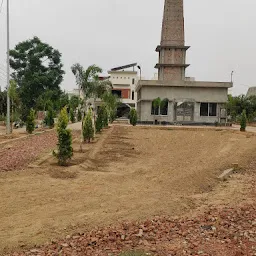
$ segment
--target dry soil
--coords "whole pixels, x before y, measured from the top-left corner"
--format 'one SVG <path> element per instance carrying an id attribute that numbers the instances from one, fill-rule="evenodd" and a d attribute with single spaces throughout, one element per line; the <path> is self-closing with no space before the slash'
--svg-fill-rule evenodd
<path id="1" fill-rule="evenodd" d="M 80 230 L 85 230 L 97 226 L 104 226 L 126 220 L 141 220 L 158 215 L 164 215 L 173 216 L 186 214 L 203 204 L 206 199 L 205 194 L 209 194 L 214 198 L 215 189 L 219 186 L 219 181 L 215 178 L 224 170 L 231 167 L 233 163 L 238 163 L 242 169 L 248 165 L 256 151 L 256 136 L 235 132 L 217 130 L 191 130 L 153 129 L 145 127 L 134 127 L 114 126 L 97 136 L 96 140 L 90 144 L 83 145 L 83 153 L 79 152 L 79 142 L 74 143 L 75 156 L 69 167 L 57 167 L 55 158 L 50 158 L 37 168 L 29 169 L 22 172 L 14 172 L 0 173 L 0 252 L 5 252 L 20 247 L 39 245 L 53 239 L 64 237 Z"/>

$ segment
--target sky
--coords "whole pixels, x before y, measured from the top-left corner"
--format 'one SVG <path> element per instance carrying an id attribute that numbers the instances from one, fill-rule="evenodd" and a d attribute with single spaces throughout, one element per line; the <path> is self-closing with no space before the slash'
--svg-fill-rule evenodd
<path id="1" fill-rule="evenodd" d="M 160 42 L 161 27 L 164 4 L 164 0 L 33 0 L 10 0 L 10 36 L 11 48 L 21 41 L 37 36 L 44 42 L 59 50 L 62 54 L 62 60 L 66 73 L 61 88 L 68 91 L 76 87 L 75 80 L 70 68 L 73 64 L 78 62 L 86 68 L 91 64 L 95 64 L 101 67 L 106 71 L 114 67 L 136 62 L 141 66 L 143 78 L 151 79 L 157 71 L 154 67 L 158 60 L 158 56 L 154 49 Z M 234 87 L 230 92 L 235 95 L 245 94 L 249 86 L 256 86 L 255 66 L 256 54 L 256 0 L 184 0 L 185 16 L 185 27 L 186 45 L 192 46 L 187 53 L 187 63 L 192 65 L 187 69 L 186 76 L 194 77 L 200 81 L 231 81 L 231 71 L 234 71 Z M 6 55 L 6 0 L 4 0 L 3 8 L 0 14 L 0 86 L 4 88 Z"/>

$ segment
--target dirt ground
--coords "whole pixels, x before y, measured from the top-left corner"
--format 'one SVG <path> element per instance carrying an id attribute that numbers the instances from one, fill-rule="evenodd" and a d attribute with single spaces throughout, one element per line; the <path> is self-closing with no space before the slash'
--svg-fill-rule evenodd
<path id="1" fill-rule="evenodd" d="M 229 201 L 237 205 L 243 198 L 240 192 L 244 190 L 238 179 L 229 190 L 225 191 L 226 185 L 220 184 L 216 177 L 224 170 L 231 167 L 236 162 L 242 169 L 250 163 L 256 151 L 256 136 L 236 132 L 216 130 L 196 130 L 156 129 L 144 127 L 113 126 L 97 137 L 94 143 L 83 145 L 83 153 L 79 153 L 79 142 L 74 143 L 75 156 L 69 167 L 63 168 L 56 166 L 56 160 L 52 158 L 48 159 L 37 168 L 28 169 L 22 172 L 16 172 L 0 173 L 0 252 L 4 253 L 18 247 L 22 248 L 39 245 L 53 239 L 61 238 L 76 232 L 98 226 L 104 226 L 127 220 L 141 220 L 159 215 L 177 216 L 186 214 L 204 204 L 223 203 Z"/>

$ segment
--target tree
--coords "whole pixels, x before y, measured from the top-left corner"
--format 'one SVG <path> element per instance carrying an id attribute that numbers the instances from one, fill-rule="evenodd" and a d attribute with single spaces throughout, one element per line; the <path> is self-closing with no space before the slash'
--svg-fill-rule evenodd
<path id="1" fill-rule="evenodd" d="M 12 74 L 13 79 L 18 83 L 18 89 L 22 105 L 22 120 L 26 119 L 27 114 L 31 108 L 36 108 L 38 98 L 48 90 L 57 92 L 55 93 L 61 95 L 60 85 L 63 79 L 64 72 L 62 68 L 63 66 L 61 62 L 61 53 L 57 50 L 53 49 L 50 45 L 42 42 L 37 36 L 29 40 L 24 41 L 16 45 L 14 49 L 10 51 L 10 63 L 11 67 L 14 71 Z M 55 99 L 51 99 L 53 103 Z"/>
<path id="2" fill-rule="evenodd" d="M 83 124 L 83 136 L 85 142 L 86 140 L 89 144 L 91 140 L 92 139 L 94 138 L 94 131 L 93 122 L 92 118 L 93 118 L 91 109 L 89 109 L 89 110 L 85 116 Z"/>
<path id="3" fill-rule="evenodd" d="M 245 132 L 246 131 L 247 119 L 246 112 L 247 111 L 243 110 L 240 123 L 240 131 Z"/>
<path id="4" fill-rule="evenodd" d="M 137 122 L 137 112 L 135 108 L 131 108 L 130 113 L 130 124 L 133 124 L 131 125 L 136 126 Z"/>
<path id="5" fill-rule="evenodd" d="M 99 74 L 102 73 L 102 69 L 98 66 L 94 65 L 89 66 L 86 70 L 78 63 L 72 66 L 71 69 L 76 78 L 76 82 L 78 86 L 82 91 L 84 96 L 85 101 L 85 105 L 87 105 L 87 103 L 88 99 L 92 98 L 96 99 L 97 98 L 102 98 L 104 94 L 112 88 L 112 83 L 108 80 L 100 80 L 99 78 Z"/>
<path id="6" fill-rule="evenodd" d="M 45 123 L 49 128 L 53 128 L 54 126 L 54 112 L 52 108 L 50 106 L 47 112 L 47 114 L 45 118 Z"/>
<path id="7" fill-rule="evenodd" d="M 36 102 L 36 109 L 39 111 L 46 111 L 50 108 L 51 108 L 55 111 L 57 111 L 61 109 L 60 106 L 61 97 L 63 94 L 63 93 L 56 90 L 48 90 L 39 96 Z"/>
<path id="8" fill-rule="evenodd" d="M 53 154 L 58 160 L 59 165 L 63 166 L 67 165 L 69 160 L 72 158 L 73 154 L 72 141 L 72 137 L 71 130 L 67 129 L 68 121 L 68 116 L 67 109 L 63 108 L 60 113 L 58 120 L 57 128 L 58 138 L 58 142 L 57 146 L 58 148 L 58 152 L 53 151 Z"/>
<path id="9" fill-rule="evenodd" d="M 102 123 L 103 121 L 103 126 L 104 128 L 108 127 L 109 119 L 108 111 L 106 106 L 104 103 L 102 106 L 103 116 Z"/>
<path id="10" fill-rule="evenodd" d="M 104 103 L 107 111 L 108 112 L 108 116 L 111 123 L 116 119 L 117 112 L 117 108 L 120 103 L 120 101 L 117 96 L 112 94 L 112 92 L 108 91 L 107 93 L 106 91 L 102 97 Z"/>
<path id="11" fill-rule="evenodd" d="M 35 111 L 32 109 L 31 109 L 29 114 L 27 118 L 26 119 L 26 131 L 30 134 L 32 134 L 35 129 Z"/>
<path id="12" fill-rule="evenodd" d="M 19 98 L 17 91 L 17 84 L 13 79 L 12 81 L 11 79 L 10 84 L 8 92 L 10 99 L 11 105 L 11 132 L 12 130 L 13 125 L 12 124 L 15 120 L 14 119 L 15 107 L 17 111 L 17 109 Z"/>
<path id="13" fill-rule="evenodd" d="M 79 104 L 79 97 L 74 95 L 70 98 L 69 103 L 69 105 L 71 109 L 76 110 L 78 108 Z"/>
<path id="14" fill-rule="evenodd" d="M 96 125 L 96 131 L 97 133 L 101 132 L 104 126 L 103 122 L 104 116 L 104 109 L 101 105 L 98 109 L 96 122 L 95 127 Z"/>
<path id="15" fill-rule="evenodd" d="M 68 107 L 69 105 L 69 98 L 67 93 L 63 92 L 60 96 L 59 105 L 60 110 L 64 108 L 64 107 Z"/>
<path id="16" fill-rule="evenodd" d="M 255 120 L 256 116 L 256 96 L 253 96 L 247 97 L 244 95 L 236 96 L 234 97 L 230 95 L 228 97 L 228 101 L 226 105 L 227 111 L 229 116 L 231 116 L 232 121 L 236 121 L 235 122 L 240 120 L 243 110 L 245 110 L 249 122 L 253 122 Z"/>
<path id="17" fill-rule="evenodd" d="M 80 107 L 78 110 L 77 116 L 77 120 L 79 123 L 82 119 L 82 113 Z"/>
<path id="18" fill-rule="evenodd" d="M 70 121 L 73 123 L 75 123 L 76 119 L 75 121 L 75 116 L 74 111 L 71 107 L 69 113 L 70 111 Z"/>

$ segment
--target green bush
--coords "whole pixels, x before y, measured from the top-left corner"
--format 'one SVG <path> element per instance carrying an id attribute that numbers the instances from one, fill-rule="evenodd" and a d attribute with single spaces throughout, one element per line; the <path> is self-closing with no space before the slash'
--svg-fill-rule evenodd
<path id="1" fill-rule="evenodd" d="M 53 128 L 54 126 L 54 112 L 52 108 L 50 107 L 47 112 L 47 114 L 45 118 L 45 123 L 49 128 Z"/>
<path id="2" fill-rule="evenodd" d="M 82 119 L 82 114 L 81 109 L 78 109 L 77 120 L 79 123 Z"/>
<path id="3" fill-rule="evenodd" d="M 242 132 L 246 131 L 247 121 L 246 111 L 244 109 L 241 116 L 240 125 L 240 131 L 242 131 Z"/>
<path id="4" fill-rule="evenodd" d="M 32 134 L 35 129 L 35 111 L 32 109 L 31 109 L 26 121 L 26 131 L 30 134 Z"/>
<path id="5" fill-rule="evenodd" d="M 94 130 L 92 116 L 92 112 L 90 109 L 85 116 L 83 124 L 83 136 L 85 142 L 86 140 L 89 144 L 91 140 L 92 139 L 94 138 Z"/>
<path id="6" fill-rule="evenodd" d="M 104 111 L 102 107 L 99 107 L 98 110 L 96 122 L 95 127 L 96 125 L 96 131 L 97 133 L 101 132 L 102 128 L 103 130 L 103 125 Z"/>
<path id="7" fill-rule="evenodd" d="M 110 112 L 109 119 L 110 119 L 110 123 L 113 123 L 116 119 L 117 114 L 117 110 L 116 109 L 112 109 Z"/>
<path id="8" fill-rule="evenodd" d="M 59 165 L 64 166 L 66 166 L 68 162 L 71 158 L 73 155 L 72 141 L 72 137 L 71 130 L 67 129 L 68 121 L 68 114 L 66 108 L 63 108 L 59 116 L 58 121 L 57 128 L 58 138 L 58 142 L 57 146 L 58 148 L 58 152 L 53 151 L 53 154 L 58 160 Z"/>
<path id="9" fill-rule="evenodd" d="M 108 111 L 106 106 L 104 105 L 102 106 L 103 110 L 103 125 L 104 129 L 106 127 L 108 127 L 109 119 Z"/>
<path id="10" fill-rule="evenodd" d="M 131 108 L 129 116 L 130 116 L 130 124 L 133 124 L 131 125 L 136 126 L 137 122 L 138 117 L 137 119 L 137 113 L 136 109 L 132 108 Z"/>
<path id="11" fill-rule="evenodd" d="M 73 123 L 75 123 L 76 119 L 75 121 L 75 117 L 74 110 L 72 109 L 70 109 L 70 121 Z"/>

